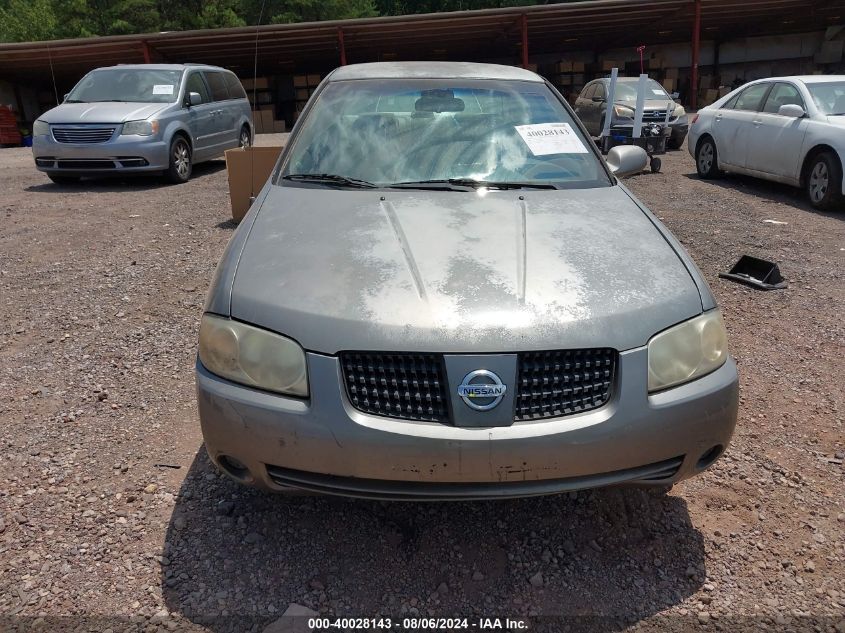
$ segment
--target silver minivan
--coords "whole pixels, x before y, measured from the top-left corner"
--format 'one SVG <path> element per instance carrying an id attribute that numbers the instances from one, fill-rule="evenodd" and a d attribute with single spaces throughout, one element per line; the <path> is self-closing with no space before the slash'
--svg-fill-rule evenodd
<path id="1" fill-rule="evenodd" d="M 33 154 L 37 168 L 58 184 L 77 182 L 81 177 L 142 172 L 161 172 L 173 183 L 185 182 L 190 178 L 194 164 L 220 156 L 227 149 L 251 144 L 253 129 L 250 106 L 245 91 L 234 73 L 215 66 L 187 64 L 140 64 L 99 68 L 85 75 L 65 98 L 63 103 L 40 116 L 33 126 Z"/>

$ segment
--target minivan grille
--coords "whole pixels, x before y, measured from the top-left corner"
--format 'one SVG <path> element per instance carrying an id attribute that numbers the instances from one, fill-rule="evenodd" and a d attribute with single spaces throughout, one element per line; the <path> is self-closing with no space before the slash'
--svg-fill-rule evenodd
<path id="1" fill-rule="evenodd" d="M 103 143 L 111 139 L 115 131 L 115 127 L 100 128 L 88 127 L 52 127 L 53 138 L 60 143 L 90 144 L 97 143 Z"/>
<path id="2" fill-rule="evenodd" d="M 514 420 L 524 421 L 568 415 L 597 408 L 605 404 L 610 398 L 618 353 L 610 348 L 519 353 Z"/>
<path id="3" fill-rule="evenodd" d="M 433 354 L 346 352 L 340 355 L 343 374 L 349 400 L 356 409 L 371 414 L 411 420 L 449 423 L 449 412 L 442 356 Z"/>

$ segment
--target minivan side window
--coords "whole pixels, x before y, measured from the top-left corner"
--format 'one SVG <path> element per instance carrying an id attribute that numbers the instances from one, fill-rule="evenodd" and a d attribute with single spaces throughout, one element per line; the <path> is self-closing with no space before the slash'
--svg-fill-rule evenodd
<path id="1" fill-rule="evenodd" d="M 246 100 L 247 96 L 239 79 L 232 73 L 226 72 L 224 75 L 230 97 L 230 98 L 235 99 L 241 98 Z"/>
<path id="2" fill-rule="evenodd" d="M 224 80 L 223 73 L 214 71 L 204 71 L 203 73 L 210 88 L 212 97 L 214 101 L 222 101 L 230 98 L 225 79 Z"/>
<path id="3" fill-rule="evenodd" d="M 747 111 L 758 111 L 761 109 L 762 101 L 771 84 L 767 83 L 762 83 L 751 86 L 738 95 L 734 108 L 738 110 Z"/>
<path id="4" fill-rule="evenodd" d="M 769 113 L 777 114 L 781 105 L 798 105 L 806 110 L 804 102 L 797 88 L 791 84 L 783 83 L 776 83 L 766 100 L 763 111 Z"/>
<path id="5" fill-rule="evenodd" d="M 190 73 L 186 82 L 185 93 L 186 101 L 190 92 L 195 92 L 201 95 L 202 103 L 207 103 L 211 101 L 206 85 L 199 71 Z"/>

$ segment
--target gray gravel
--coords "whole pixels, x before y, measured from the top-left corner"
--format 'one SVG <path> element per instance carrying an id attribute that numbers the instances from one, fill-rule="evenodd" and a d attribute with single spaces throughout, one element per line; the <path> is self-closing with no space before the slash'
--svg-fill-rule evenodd
<path id="1" fill-rule="evenodd" d="M 699 182 L 686 152 L 674 152 L 664 159 L 664 173 L 632 177 L 626 184 L 668 224 L 698 262 L 723 307 L 742 381 L 740 422 L 733 446 L 714 468 L 662 497 L 639 490 L 603 490 L 532 500 L 451 504 L 375 503 L 328 498 L 271 496 L 239 487 L 212 471 L 201 445 L 192 385 L 195 342 L 205 289 L 231 232 L 224 162 L 197 167 L 194 180 L 182 186 L 163 186 L 157 179 L 87 182 L 69 188 L 56 186 L 34 170 L 27 149 L 0 150 L 0 444 L 4 461 L 0 508 L 0 619 L 0 628 L 40 623 L 43 630 L 261 630 L 293 606 L 336 615 L 579 615 L 605 618 L 567 622 L 574 630 L 787 628 L 845 633 L 845 484 L 843 416 L 845 409 L 845 215 L 815 213 L 793 189 L 745 179 Z M 717 279 L 743 252 L 777 260 L 791 285 L 785 292 L 761 293 Z M 563 623 L 543 620 L 537 624 L 558 631 Z"/>

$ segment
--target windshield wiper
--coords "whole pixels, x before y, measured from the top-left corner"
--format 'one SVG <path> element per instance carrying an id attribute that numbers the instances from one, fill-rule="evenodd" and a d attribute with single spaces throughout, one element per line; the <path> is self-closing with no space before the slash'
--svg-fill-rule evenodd
<path id="1" fill-rule="evenodd" d="M 471 188 L 514 189 L 532 188 L 537 189 L 558 189 L 556 185 L 549 183 L 521 182 L 513 181 L 486 181 L 467 178 L 453 178 L 449 179 L 439 179 L 415 181 L 401 182 L 390 185 L 391 188 L 406 188 L 439 189 L 456 187 Z"/>
<path id="2" fill-rule="evenodd" d="M 87 103 L 87 101 L 74 99 L 68 99 L 63 102 L 65 103 Z"/>
<path id="3" fill-rule="evenodd" d="M 289 174 L 282 177 L 286 180 L 306 182 L 320 182 L 360 188 L 374 188 L 378 186 L 365 180 L 356 179 L 334 174 Z"/>

